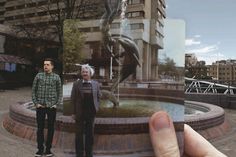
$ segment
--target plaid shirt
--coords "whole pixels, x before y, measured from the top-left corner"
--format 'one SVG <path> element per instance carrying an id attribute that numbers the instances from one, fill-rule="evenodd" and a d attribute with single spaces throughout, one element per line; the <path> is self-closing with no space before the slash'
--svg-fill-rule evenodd
<path id="1" fill-rule="evenodd" d="M 32 100 L 35 105 L 38 104 L 42 105 L 46 107 L 52 107 L 52 106 L 60 104 L 62 100 L 62 96 L 61 81 L 60 76 L 54 73 L 47 74 L 44 72 L 37 74 L 33 82 L 32 91 Z"/>

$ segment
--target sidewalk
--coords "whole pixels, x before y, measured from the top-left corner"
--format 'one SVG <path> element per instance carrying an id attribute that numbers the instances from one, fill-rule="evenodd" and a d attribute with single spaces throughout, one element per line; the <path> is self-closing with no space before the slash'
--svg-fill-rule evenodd
<path id="1" fill-rule="evenodd" d="M 11 134 L 4 129 L 2 125 L 3 117 L 4 115 L 8 113 L 9 107 L 10 104 L 14 104 L 19 103 L 26 102 L 31 100 L 31 88 L 27 87 L 26 88 L 22 88 L 14 90 L 10 90 L 2 91 L 0 93 L 0 124 L 1 122 L 0 131 L 0 148 L 1 152 L 0 156 L 5 157 L 33 157 L 35 152 L 37 151 L 37 146 L 35 142 L 29 141 L 18 137 Z M 67 156 L 63 154 L 60 150 L 56 149 L 52 149 L 52 150 L 55 154 L 55 156 L 60 157 L 64 157 Z"/>
<path id="2" fill-rule="evenodd" d="M 225 109 L 225 112 L 226 118 L 229 122 L 230 126 L 231 126 L 232 130 L 223 136 L 219 137 L 220 138 L 213 139 L 210 141 L 215 147 L 223 153 L 230 157 L 234 157 L 236 153 L 236 110 Z"/>
<path id="3" fill-rule="evenodd" d="M 30 141 L 20 138 L 9 133 L 3 128 L 2 123 L 3 118 L 4 114 L 7 114 L 9 109 L 9 105 L 12 104 L 18 103 L 27 102 L 31 100 L 31 88 L 27 87 L 23 88 L 17 89 L 16 90 L 12 90 L 0 91 L 0 124 L 1 122 L 0 131 L 0 146 L 1 154 L 0 156 L 9 157 L 32 157 L 37 150 L 37 147 L 35 142 Z M 221 137 L 211 140 L 211 143 L 215 146 L 222 152 L 229 156 L 229 157 L 234 156 L 235 156 L 236 152 L 236 110 L 232 110 L 226 109 L 225 112 L 226 113 L 226 117 L 231 125 L 232 129 L 232 130 L 225 135 Z M 55 156 L 60 157 L 74 157 L 73 155 L 65 154 L 59 149 L 55 149 L 55 148 L 51 150 L 55 153 Z"/>

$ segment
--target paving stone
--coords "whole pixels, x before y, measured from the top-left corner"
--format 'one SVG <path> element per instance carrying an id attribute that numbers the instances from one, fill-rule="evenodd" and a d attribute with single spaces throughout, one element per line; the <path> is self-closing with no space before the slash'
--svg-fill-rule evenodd
<path id="1" fill-rule="evenodd" d="M 28 140 L 17 137 L 11 134 L 5 130 L 2 126 L 3 118 L 9 110 L 9 105 L 20 102 L 27 102 L 31 100 L 31 88 L 25 87 L 26 88 L 21 88 L 14 90 L 9 90 L 1 91 L 0 96 L 0 124 L 1 122 L 0 129 L 0 144 L 1 156 L 8 157 L 32 157 L 37 150 L 36 143 Z M 235 156 L 236 152 L 236 110 L 225 109 L 225 113 L 228 124 L 222 127 L 222 132 L 230 126 L 231 126 L 231 131 L 229 131 L 224 135 L 220 137 L 209 140 L 215 147 L 228 156 L 231 157 Z M 57 157 L 76 157 L 71 152 L 75 151 L 73 148 L 69 150 L 65 146 L 65 149 L 63 150 L 53 148 L 52 150 Z M 28 134 L 25 135 L 26 137 L 33 138 L 33 133 L 29 133 L 26 131 Z M 128 155 L 125 157 L 138 157 L 137 153 L 132 155 Z M 55 143 L 56 142 L 63 139 L 56 139 Z M 117 155 L 112 155 L 112 157 L 118 157 Z M 102 156 L 105 157 L 111 157 L 111 156 Z M 12 127 L 11 125 L 7 127 Z M 99 156 L 94 156 L 97 157 Z"/>

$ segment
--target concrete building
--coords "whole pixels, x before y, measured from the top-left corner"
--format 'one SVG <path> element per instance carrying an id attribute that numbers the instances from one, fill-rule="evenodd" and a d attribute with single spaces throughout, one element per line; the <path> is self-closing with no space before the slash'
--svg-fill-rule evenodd
<path id="1" fill-rule="evenodd" d="M 222 80 L 229 81 L 236 80 L 236 60 L 220 60 L 222 61 L 217 61 L 213 63 L 214 64 L 207 66 L 209 67 L 209 71 L 208 75 L 213 77 L 214 78 L 218 80 Z"/>
<path id="2" fill-rule="evenodd" d="M 141 67 L 137 67 L 136 74 L 132 77 L 136 80 L 145 81 L 156 80 L 158 77 L 158 50 L 163 48 L 163 42 L 164 34 L 163 30 L 164 24 L 164 18 L 166 17 L 165 8 L 165 0 L 127 0 L 128 5 L 126 13 L 128 20 L 130 31 L 129 35 L 138 45 L 140 52 L 140 59 Z M 65 9 L 65 4 L 63 1 L 59 1 L 58 5 L 47 0 L 36 0 L 38 1 L 30 0 L 0 0 L 0 23 L 2 18 L 4 25 L 28 26 L 30 27 L 35 25 L 40 26 L 49 25 L 53 27 L 58 19 L 58 17 L 52 18 L 52 15 Z M 100 19 L 104 11 L 104 0 L 85 0 L 81 5 L 77 14 L 81 24 L 79 29 L 86 34 L 86 43 L 83 51 L 86 55 L 89 62 L 95 65 L 96 75 L 105 78 L 109 78 L 110 71 L 108 58 L 105 57 L 101 44 Z M 118 15 L 111 26 L 111 33 L 120 33 L 120 22 Z M 77 0 L 76 6 L 80 5 L 80 0 Z M 2 8 L 3 12 L 1 12 L 1 6 L 5 5 Z"/>

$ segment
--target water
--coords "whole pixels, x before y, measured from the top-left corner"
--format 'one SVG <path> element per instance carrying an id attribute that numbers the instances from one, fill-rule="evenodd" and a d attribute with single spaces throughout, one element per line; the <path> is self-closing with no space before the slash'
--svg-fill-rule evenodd
<path id="1" fill-rule="evenodd" d="M 192 108 L 189 106 L 185 106 L 185 115 L 197 115 L 206 113 L 207 111 L 200 110 Z"/>
<path id="2" fill-rule="evenodd" d="M 120 22 L 120 38 L 122 38 L 122 36 L 124 33 L 125 27 L 126 29 L 127 22 L 126 22 L 127 20 L 125 16 L 126 11 L 127 7 L 127 0 L 122 0 L 121 3 L 121 7 Z M 117 90 L 117 97 L 119 103 L 120 101 L 120 90 L 119 90 L 120 88 L 118 83 Z M 119 64 L 118 67 L 118 82 L 120 82 L 120 77 L 121 65 Z M 120 55 L 121 51 L 121 47 L 120 45 L 120 49 L 118 53 L 119 53 L 119 57 L 121 54 Z M 119 58 L 119 63 L 120 63 L 120 56 Z"/>
<path id="3" fill-rule="evenodd" d="M 121 8 L 120 21 L 120 35 L 123 35 L 130 36 L 130 27 L 129 22 L 125 15 L 126 14 L 127 6 L 127 0 L 122 0 L 121 4 Z"/>
<path id="4" fill-rule="evenodd" d="M 117 116 L 113 114 L 121 114 L 119 115 L 122 117 L 141 117 L 150 116 L 154 113 L 158 111 L 165 111 L 176 121 L 183 121 L 184 117 L 184 106 L 179 104 L 167 102 L 163 102 L 154 100 L 149 100 L 129 99 L 125 99 L 121 98 L 120 101 L 119 107 L 114 110 L 115 111 L 112 110 L 113 106 L 113 105 L 111 102 L 107 101 L 103 101 L 101 105 L 101 112 L 106 112 L 106 114 L 112 114 L 114 115 L 112 116 Z M 108 112 L 112 112 L 113 113 L 108 113 Z"/>

